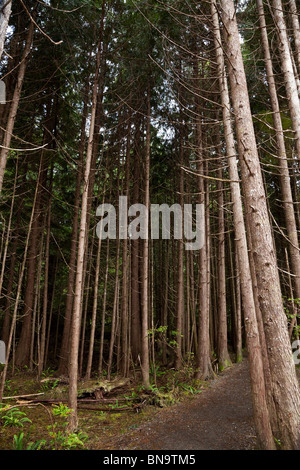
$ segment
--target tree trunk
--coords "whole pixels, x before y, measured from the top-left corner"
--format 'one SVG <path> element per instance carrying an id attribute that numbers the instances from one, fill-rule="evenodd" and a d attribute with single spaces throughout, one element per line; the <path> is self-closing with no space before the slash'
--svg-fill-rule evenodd
<path id="1" fill-rule="evenodd" d="M 242 362 L 243 358 L 242 346 L 242 316 L 241 295 L 240 274 L 239 261 L 238 256 L 237 249 L 235 249 L 235 272 L 236 278 L 235 282 L 236 288 L 236 295 L 235 318 L 235 347 L 236 361 L 237 363 Z M 236 248 L 236 242 L 235 245 Z"/>
<path id="2" fill-rule="evenodd" d="M 6 259 L 8 250 L 9 242 L 11 238 L 11 229 L 12 219 L 14 208 L 15 199 L 16 193 L 16 186 L 18 175 L 18 161 L 17 159 L 16 165 L 15 176 L 13 190 L 12 200 L 10 210 L 9 220 L 8 222 L 6 239 L 4 243 L 4 247 L 3 254 L 2 256 L 2 251 L 0 257 L 2 266 L 0 276 L 0 299 L 1 297 L 3 284 L 4 274 L 6 263 Z"/>
<path id="3" fill-rule="evenodd" d="M 89 84 L 89 78 L 86 83 L 84 98 L 83 113 L 81 127 L 81 135 L 79 149 L 79 156 L 77 170 L 76 187 L 74 201 L 73 219 L 71 241 L 69 267 L 66 301 L 63 332 L 61 343 L 59 364 L 58 369 L 58 373 L 62 375 L 66 374 L 68 369 L 68 357 L 71 322 L 73 299 L 73 294 L 76 264 L 76 258 L 78 234 L 79 216 L 80 195 L 82 179 L 83 163 L 83 157 L 85 148 L 86 134 L 87 107 Z"/>
<path id="4" fill-rule="evenodd" d="M 175 368 L 180 369 L 182 365 L 182 351 L 183 349 L 182 344 L 183 328 L 184 300 L 184 271 L 183 240 L 178 240 L 177 245 L 178 243 L 178 259 L 177 270 L 178 274 L 177 281 L 177 301 L 176 324 L 176 329 L 177 333 L 176 338 L 176 347 Z M 183 173 L 184 155 L 183 126 L 180 124 L 179 137 L 180 142 L 179 144 L 180 148 L 179 149 L 179 163 L 180 167 L 179 172 L 179 203 L 183 214 L 184 204 L 184 175 Z M 182 123 L 183 117 L 182 112 L 180 112 L 180 120 Z"/>
<path id="5" fill-rule="evenodd" d="M 150 171 L 150 148 L 151 138 L 150 133 L 151 127 L 150 114 L 151 110 L 150 105 L 150 84 L 148 84 L 147 99 L 146 147 L 145 158 L 145 170 L 144 193 L 144 204 L 146 208 L 146 218 L 145 222 L 146 232 L 146 238 L 142 242 L 143 247 L 142 272 L 141 286 L 142 288 L 142 300 L 141 304 L 142 310 L 141 346 L 142 352 L 142 361 L 141 365 L 142 369 L 143 384 L 147 389 L 150 385 L 149 372 L 149 350 L 148 325 L 149 321 L 148 317 L 149 311 L 149 299 L 148 295 L 149 281 L 149 223 L 150 197 L 149 189 Z"/>
<path id="6" fill-rule="evenodd" d="M 235 117 L 236 129 L 245 201 L 245 210 L 248 214 L 253 245 L 253 253 L 256 267 L 259 299 L 261 311 L 263 316 L 271 373 L 274 399 L 276 404 L 278 421 L 281 434 L 280 438 L 283 449 L 296 449 L 300 447 L 300 399 L 299 390 L 288 333 L 286 318 L 282 303 L 281 290 L 266 201 L 251 113 L 247 85 L 239 39 L 239 34 L 233 0 L 221 0 L 222 16 L 225 33 L 225 47 L 227 55 L 233 107 Z"/>
<path id="7" fill-rule="evenodd" d="M 200 107 L 199 97 L 195 95 L 195 110 L 197 117 L 195 132 L 195 140 L 197 160 L 197 171 L 199 175 L 197 178 L 197 186 L 199 197 L 198 203 L 204 206 L 205 219 L 204 236 L 204 246 L 199 250 L 198 263 L 199 280 L 198 287 L 198 304 L 199 308 L 198 331 L 198 336 L 197 341 L 198 345 L 196 355 L 197 361 L 195 377 L 198 379 L 206 380 L 211 377 L 213 373 L 210 355 L 210 334 L 209 319 L 210 315 L 209 308 L 209 291 L 208 278 L 209 266 L 207 222 L 208 218 L 207 212 L 209 209 L 207 205 L 206 196 L 205 185 L 203 176 L 205 172 L 204 167 L 204 157 L 202 127 L 202 115 Z M 198 62 L 194 61 L 194 77 L 200 90 L 199 81 Z"/>
<path id="8" fill-rule="evenodd" d="M 93 88 L 92 105 L 90 125 L 88 142 L 83 183 L 83 188 L 81 204 L 81 212 L 79 234 L 77 259 L 76 270 L 75 287 L 72 322 L 72 329 L 70 347 L 69 380 L 69 407 L 73 410 L 69 417 L 69 427 L 70 433 L 77 429 L 78 424 L 77 409 L 77 391 L 78 369 L 78 358 L 80 334 L 81 315 L 82 305 L 81 301 L 82 297 L 83 281 L 83 268 L 86 248 L 88 205 L 89 181 L 90 177 L 93 152 L 93 141 L 94 135 L 96 114 L 98 90 L 99 71 L 101 60 L 101 56 L 102 34 L 100 34 L 96 60 L 96 70 Z M 105 2 L 103 2 L 102 9 L 102 15 L 101 22 L 104 23 Z M 103 32 L 103 26 L 100 31 Z"/>
<path id="9" fill-rule="evenodd" d="M 42 220 L 43 196 L 45 191 L 48 165 L 42 152 L 40 170 L 38 178 L 38 187 L 37 198 L 35 206 L 35 213 L 31 233 L 30 244 L 28 252 L 28 261 L 26 285 L 24 300 L 24 318 L 15 357 L 16 365 L 19 367 L 29 364 L 31 335 L 32 331 L 32 316 L 35 296 L 34 293 L 36 278 L 36 269 L 38 253 L 39 243 L 38 243 L 42 228 Z"/>
<path id="10" fill-rule="evenodd" d="M 24 275 L 27 257 L 29 242 L 35 213 L 35 209 L 37 198 L 39 183 L 39 179 L 41 171 L 41 166 L 40 164 L 38 181 L 37 181 L 31 216 L 28 228 L 25 245 L 23 259 L 20 270 L 16 295 L 15 300 L 14 310 L 13 312 L 8 341 L 6 347 L 6 362 L 3 369 L 2 373 L 0 389 L 0 404 L 2 403 L 3 393 L 4 391 L 6 378 L 13 339 L 17 318 L 19 303 L 21 295 L 22 284 Z"/>
<path id="11" fill-rule="evenodd" d="M 128 278 L 129 269 L 128 262 L 129 264 L 128 247 L 128 238 L 124 237 L 122 249 L 122 278 L 121 311 L 121 327 L 122 331 L 121 344 L 121 372 L 124 377 L 126 377 L 129 371 L 128 370 L 129 342 L 128 333 L 129 322 L 128 315 L 128 291 L 129 287 Z M 131 139 L 130 128 L 129 124 L 127 134 L 126 154 L 125 171 L 125 196 L 129 198 L 130 161 Z M 129 116 L 129 121 L 131 124 L 131 116 Z"/>
<path id="12" fill-rule="evenodd" d="M 101 375 L 102 373 L 103 365 L 103 361 L 104 339 L 105 327 L 106 305 L 107 294 L 108 282 L 109 260 L 109 246 L 110 248 L 109 241 L 107 238 L 106 264 L 105 276 L 104 285 L 103 301 L 102 308 L 102 319 L 101 323 L 100 342 L 99 363 L 98 370 L 98 374 Z"/>
<path id="13" fill-rule="evenodd" d="M 217 10 L 214 2 L 212 4 L 212 14 L 214 29 L 214 33 L 220 90 L 223 109 L 223 118 L 227 157 L 229 169 L 230 183 L 233 206 L 233 214 L 236 244 L 240 274 L 241 289 L 246 335 L 247 346 L 249 357 L 249 363 L 255 426 L 258 434 L 259 445 L 264 449 L 274 449 L 275 447 L 271 429 L 266 395 L 263 364 L 259 333 L 257 322 L 250 267 L 241 195 L 240 191 L 239 180 L 233 130 L 231 124 L 231 118 L 230 105 L 227 81 L 225 73 L 225 68 L 223 52 L 221 45 L 221 38 Z"/>
<path id="14" fill-rule="evenodd" d="M 220 372 L 232 364 L 230 358 L 228 351 L 227 332 L 227 315 L 226 292 L 226 277 L 225 254 L 225 229 L 223 184 L 222 179 L 223 175 L 222 166 L 222 160 L 218 158 L 218 163 L 220 167 L 217 173 L 219 179 L 217 183 L 218 197 L 217 196 L 218 210 L 218 245 L 217 249 L 218 253 L 217 260 L 218 260 L 217 273 L 217 290 L 218 300 L 217 304 L 218 318 L 217 342 L 218 362 Z M 221 158 L 221 143 L 220 134 L 219 131 L 216 139 L 217 145 L 217 155 Z"/>
<path id="15" fill-rule="evenodd" d="M 0 61 L 2 56 L 4 48 L 5 39 L 6 37 L 6 33 L 8 25 L 12 7 L 12 0 L 11 1 L 3 0 L 3 2 L 1 2 L 0 9 L 1 7 L 0 14 Z"/>
<path id="16" fill-rule="evenodd" d="M 300 34 L 299 15 L 297 10 L 296 1 L 294 0 L 289 0 L 289 4 L 291 20 L 293 29 L 293 33 L 295 46 L 296 57 L 296 61 L 298 72 L 298 76 L 300 73 Z"/>
<path id="17" fill-rule="evenodd" d="M 13 96 L 8 118 L 7 125 L 0 154 L 0 195 L 2 190 L 4 175 L 5 170 L 12 137 L 18 108 L 25 74 L 27 62 L 30 52 L 33 39 L 34 29 L 34 24 L 31 20 L 28 31 L 25 45 L 21 62 L 19 68 L 18 77 Z M 1 42 L 0 44 L 0 53 L 1 51 Z"/>
<path id="18" fill-rule="evenodd" d="M 257 0 L 257 5 L 259 14 L 262 39 L 262 43 L 264 51 L 265 61 L 270 98 L 272 107 L 274 128 L 275 129 L 278 152 L 278 164 L 280 171 L 280 182 L 287 233 L 289 240 L 289 248 L 292 270 L 294 276 L 294 282 L 296 297 L 300 299 L 300 255 L 297 231 L 296 219 L 294 209 L 293 198 L 290 179 L 285 145 L 284 134 L 281 119 L 280 109 L 277 94 L 269 45 L 263 6 L 262 0 Z"/>
<path id="19" fill-rule="evenodd" d="M 131 350 L 133 362 L 136 362 L 138 357 L 141 352 L 141 321 L 140 292 L 139 263 L 140 240 L 136 239 L 137 240 L 131 240 L 131 340 Z M 134 171 L 133 179 L 132 200 L 133 204 L 139 203 L 139 196 L 140 192 L 139 188 L 140 184 L 140 144 L 141 146 L 140 137 L 140 116 L 138 115 L 135 122 L 134 151 L 134 159 L 133 163 Z"/>
<path id="20" fill-rule="evenodd" d="M 300 104 L 296 80 L 295 77 L 292 60 L 290 52 L 290 46 L 285 22 L 283 12 L 281 0 L 272 0 L 273 10 L 272 8 L 272 13 L 274 20 L 279 41 L 279 49 L 282 71 L 284 75 L 284 81 L 291 119 L 294 133 L 295 145 L 298 160 L 300 161 Z M 263 17 L 260 13 L 260 20 L 262 21 Z M 265 27 L 262 27 L 262 31 L 265 31 Z"/>

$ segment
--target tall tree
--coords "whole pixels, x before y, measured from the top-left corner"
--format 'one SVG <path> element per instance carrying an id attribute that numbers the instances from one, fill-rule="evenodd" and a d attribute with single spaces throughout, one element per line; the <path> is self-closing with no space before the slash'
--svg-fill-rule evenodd
<path id="1" fill-rule="evenodd" d="M 298 161 L 300 158 L 300 104 L 297 85 L 294 70 L 289 41 L 287 31 L 286 24 L 283 13 L 283 9 L 281 0 L 272 0 L 272 8 L 271 12 L 273 17 L 279 41 L 279 51 L 281 62 L 282 71 L 284 75 L 284 81 L 286 92 L 294 134 L 294 140 Z"/>
<path id="2" fill-rule="evenodd" d="M 232 0 L 221 0 L 220 5 L 222 9 L 222 20 L 224 24 L 224 42 L 227 57 L 233 108 L 234 112 L 243 189 L 244 193 L 246 215 L 249 219 L 257 277 L 260 306 L 263 317 L 271 372 L 273 394 L 276 406 L 278 425 L 283 448 L 290 449 L 297 449 L 300 445 L 300 402 L 299 388 L 289 340 L 286 317 L 283 308 L 280 283 L 267 206 L 252 118 L 247 85 L 240 43 L 235 7 Z"/>
<path id="3" fill-rule="evenodd" d="M 19 68 L 17 80 L 15 87 L 11 105 L 8 117 L 7 124 L 4 136 L 3 143 L 0 154 L 0 195 L 2 191 L 5 170 L 10 147 L 17 113 L 24 79 L 28 58 L 30 54 L 33 38 L 34 30 L 35 26 L 33 21 L 31 19 L 28 29 L 27 36 L 23 53 Z"/>
<path id="4" fill-rule="evenodd" d="M 287 233 L 289 241 L 289 247 L 292 270 L 294 275 L 295 293 L 298 299 L 300 296 L 300 255 L 298 239 L 296 219 L 294 209 L 294 203 L 293 198 L 285 143 L 284 132 L 281 117 L 280 109 L 270 51 L 263 5 L 262 0 L 257 0 L 257 4 L 259 15 L 263 48 L 264 50 L 265 62 L 269 91 L 272 109 L 275 134 L 278 152 L 278 164 L 280 171 L 280 181 L 286 225 Z"/>
<path id="5" fill-rule="evenodd" d="M 3 52 L 6 35 L 7 29 L 12 8 L 12 0 L 6 1 L 7 0 L 2 0 L 0 6 L 1 10 L 0 11 L 0 61 L 2 56 Z"/>
<path id="6" fill-rule="evenodd" d="M 95 127 L 98 91 L 98 82 L 100 69 L 102 49 L 102 34 L 100 34 L 97 51 L 96 60 L 96 66 L 92 97 L 92 103 L 91 116 L 87 149 L 83 181 L 83 189 L 81 201 L 81 210 L 77 258 L 75 283 L 74 302 L 72 320 L 72 331 L 70 347 L 70 356 L 69 375 L 70 379 L 69 388 L 69 406 L 72 410 L 69 419 L 69 430 L 74 431 L 78 427 L 77 405 L 77 391 L 78 369 L 78 359 L 80 332 L 82 303 L 81 305 L 83 283 L 83 267 L 86 247 L 88 206 L 89 182 L 90 178 L 93 148 L 93 140 Z M 103 0 L 101 21 L 103 25 L 105 13 L 105 3 Z"/>

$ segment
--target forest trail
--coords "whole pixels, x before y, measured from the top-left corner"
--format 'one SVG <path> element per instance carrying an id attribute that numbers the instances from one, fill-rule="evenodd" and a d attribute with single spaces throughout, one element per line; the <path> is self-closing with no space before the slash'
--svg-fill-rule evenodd
<path id="1" fill-rule="evenodd" d="M 248 363 L 245 359 L 242 364 L 236 364 L 219 375 L 217 379 L 213 381 L 209 387 L 191 401 L 177 404 L 170 408 L 165 408 L 159 411 L 151 421 L 144 424 L 132 433 L 119 440 L 117 448 L 123 450 L 227 450 L 255 450 L 256 438 L 253 419 Z"/>

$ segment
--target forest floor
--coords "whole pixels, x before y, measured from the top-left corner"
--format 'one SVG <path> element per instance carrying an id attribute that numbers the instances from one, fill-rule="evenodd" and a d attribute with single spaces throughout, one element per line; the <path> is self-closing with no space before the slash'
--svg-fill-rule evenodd
<path id="1" fill-rule="evenodd" d="M 156 413 L 155 419 L 142 425 L 136 430 L 122 439 L 116 440 L 114 444 L 116 449 L 159 450 L 250 450 L 256 448 L 256 436 L 254 428 L 248 367 L 246 359 L 242 364 L 235 364 L 230 368 L 225 370 L 214 380 L 210 383 L 207 389 L 188 402 L 184 401 L 171 407 L 162 409 Z"/>
<path id="2" fill-rule="evenodd" d="M 95 409 L 79 409 L 80 439 L 84 434 L 88 437 L 77 448 L 97 450 L 251 450 L 256 448 L 256 438 L 253 421 L 248 365 L 246 359 L 240 364 L 236 364 L 217 375 L 213 380 L 206 382 L 185 382 L 186 377 L 176 372 L 166 371 L 157 377 L 157 390 L 170 390 L 170 376 L 173 381 L 173 394 L 161 393 L 163 399 L 159 406 L 153 406 L 150 399 L 142 406 L 133 404 L 133 397 L 147 397 L 138 382 L 125 386 L 117 395 L 113 392 L 107 396 L 117 400 L 115 404 L 105 405 L 111 408 L 107 411 L 101 411 L 103 405 Z M 26 449 L 29 443 L 44 439 L 44 448 L 55 448 L 59 449 L 72 448 L 73 441 L 66 438 L 66 418 L 63 413 L 59 416 L 52 413 L 55 405 L 18 402 L 8 400 L 5 404 L 16 405 L 18 410 L 25 412 L 30 421 L 15 425 L 2 426 L 6 421 L 2 418 L 0 433 L 0 449 L 12 449 L 16 435 L 18 448 Z M 67 386 L 58 386 L 53 390 L 49 390 L 49 385 L 40 383 L 28 372 L 20 372 L 8 381 L 8 389 L 6 395 L 14 396 L 19 394 L 44 392 L 43 397 L 66 397 Z M 24 433 L 19 443 L 21 433 Z"/>

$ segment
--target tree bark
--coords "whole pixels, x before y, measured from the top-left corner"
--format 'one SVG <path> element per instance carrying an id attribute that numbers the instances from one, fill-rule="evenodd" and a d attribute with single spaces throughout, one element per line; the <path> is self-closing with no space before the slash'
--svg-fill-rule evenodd
<path id="1" fill-rule="evenodd" d="M 77 169 L 76 186 L 74 201 L 74 205 L 72 231 L 70 252 L 69 269 L 67 289 L 64 322 L 61 344 L 58 371 L 60 375 L 66 374 L 68 369 L 68 357 L 71 322 L 73 299 L 73 293 L 76 265 L 76 259 L 78 235 L 79 216 L 80 194 L 82 181 L 83 163 L 83 158 L 85 147 L 86 135 L 87 107 L 89 84 L 89 78 L 86 83 L 84 98 L 83 113 L 81 127 L 81 133 L 79 149 L 79 156 Z"/>
<path id="2" fill-rule="evenodd" d="M 146 231 L 146 239 L 142 240 L 143 251 L 141 283 L 142 289 L 142 300 L 141 304 L 142 312 L 141 344 L 142 354 L 142 361 L 141 365 L 142 369 L 143 384 L 147 389 L 150 385 L 149 370 L 149 344 L 148 331 L 149 317 L 148 319 L 149 311 L 149 299 L 148 295 L 149 285 L 149 224 L 150 198 L 149 186 L 150 176 L 150 146 L 151 140 L 150 132 L 151 128 L 150 88 L 150 84 L 149 82 L 147 93 L 147 106 L 146 139 L 145 166 L 144 197 L 144 204 L 146 208 L 146 219 L 145 223 Z"/>
<path id="3" fill-rule="evenodd" d="M 77 429 L 78 424 L 77 407 L 77 391 L 78 369 L 78 358 L 80 334 L 81 315 L 82 305 L 81 301 L 82 297 L 83 281 L 83 269 L 86 247 L 88 207 L 89 183 L 93 151 L 93 142 L 95 126 L 97 104 L 99 72 L 101 60 L 101 56 L 102 34 L 100 34 L 96 59 L 96 70 L 93 88 L 91 117 L 87 150 L 83 182 L 83 188 L 81 204 L 81 212 L 79 234 L 77 259 L 76 270 L 75 287 L 72 322 L 72 330 L 70 346 L 69 379 L 69 396 L 68 400 L 69 406 L 73 411 L 69 416 L 69 427 L 70 433 Z M 105 2 L 103 2 L 102 9 L 102 25 L 104 20 Z M 104 30 L 102 26 L 101 32 Z"/>
<path id="4" fill-rule="evenodd" d="M 4 47 L 4 46 L 9 19 L 11 14 L 12 4 L 12 0 L 8 1 L 7 0 L 3 0 L 1 3 L 0 8 L 0 61 L 3 53 Z"/>
<path id="5" fill-rule="evenodd" d="M 3 369 L 2 373 L 0 389 L 0 405 L 2 402 L 3 394 L 4 390 L 8 367 L 10 354 L 11 352 L 11 347 L 13 343 L 13 336 L 14 336 L 17 319 L 18 308 L 21 295 L 22 284 L 25 270 L 26 263 L 30 237 L 35 213 L 35 209 L 37 198 L 39 183 L 39 179 L 38 177 L 33 203 L 29 225 L 25 244 L 23 260 L 21 266 L 19 276 L 17 289 L 15 301 L 14 309 L 11 322 L 9 335 L 8 342 L 6 346 L 6 362 Z M 39 177 L 41 170 L 41 166 L 40 164 L 39 173 Z"/>
<path id="6" fill-rule="evenodd" d="M 184 300 L 184 269 L 183 240 L 177 240 L 178 248 L 178 261 L 177 270 L 178 274 L 177 281 L 177 300 L 176 323 L 176 329 L 177 333 L 176 335 L 175 364 L 175 369 L 180 369 L 182 365 L 182 351 L 183 349 L 182 344 L 183 328 Z M 179 135 L 179 141 L 180 139 L 179 148 L 179 163 L 180 167 L 179 172 L 179 203 L 183 214 L 184 204 L 184 175 L 183 173 L 184 155 L 183 126 L 180 124 Z M 180 120 L 182 123 L 183 117 L 182 112 L 180 112 Z"/>
<path id="7" fill-rule="evenodd" d="M 29 26 L 25 45 L 19 69 L 17 80 L 15 87 L 11 105 L 7 122 L 7 125 L 0 154 L 0 193 L 1 195 L 3 183 L 5 170 L 12 137 L 18 108 L 23 84 L 26 68 L 27 62 L 30 52 L 32 44 L 34 31 L 34 23 L 31 21 Z M 1 51 L 1 43 L 0 45 L 0 53 Z"/>
<path id="8" fill-rule="evenodd" d="M 268 84 L 273 116 L 274 129 L 276 134 L 276 139 L 278 151 L 278 164 L 280 171 L 280 182 L 287 233 L 289 240 L 289 250 L 292 269 L 294 276 L 294 284 L 296 297 L 300 299 L 300 255 L 297 231 L 296 219 L 294 209 L 294 204 L 292 192 L 288 165 L 286 151 L 284 135 L 281 118 L 279 103 L 276 88 L 270 51 L 266 26 L 263 4 L 262 0 L 257 0 L 257 6 L 259 14 L 262 42 L 264 53 Z"/>
<path id="9" fill-rule="evenodd" d="M 131 340 L 131 350 L 133 362 L 136 362 L 138 357 L 141 352 L 141 312 L 139 267 L 140 241 L 139 239 L 135 240 L 131 240 Z M 139 203 L 140 185 L 140 144 L 141 146 L 140 137 L 140 117 L 138 114 L 135 121 L 134 152 L 134 159 L 133 163 L 134 171 L 133 179 L 132 200 L 133 204 Z"/>
<path id="10" fill-rule="evenodd" d="M 293 33 L 295 46 L 296 57 L 296 61 L 298 72 L 298 76 L 300 73 L 300 32 L 299 15 L 297 10 L 296 1 L 294 0 L 289 0 L 289 4 L 291 20 L 293 29 Z"/>
<path id="11" fill-rule="evenodd" d="M 290 47 L 283 11 L 281 0 L 272 0 L 273 8 L 271 12 L 273 16 L 279 41 L 279 49 L 282 71 L 284 75 L 284 81 L 289 108 L 294 133 L 295 145 L 298 160 L 300 161 L 300 104 L 296 80 L 295 77 L 292 59 L 290 52 Z M 260 21 L 264 17 L 260 13 Z M 262 27 L 262 31 L 266 30 Z"/>
<path id="12" fill-rule="evenodd" d="M 244 68 L 234 4 L 232 0 L 221 0 L 222 16 L 225 33 L 225 47 L 227 56 L 233 108 L 234 112 L 242 179 L 245 201 L 245 210 L 249 219 L 257 277 L 259 300 L 264 323 L 272 380 L 274 401 L 276 405 L 279 428 L 281 433 L 280 440 L 284 449 L 296 449 L 300 447 L 300 402 L 299 387 L 296 375 L 288 333 L 286 318 L 282 303 L 281 290 L 266 201 L 252 118 L 246 79 Z"/>
<path id="13" fill-rule="evenodd" d="M 217 173 L 219 179 L 217 183 L 218 197 L 217 196 L 218 210 L 218 244 L 217 248 L 218 254 L 217 258 L 218 262 L 217 271 L 217 292 L 218 300 L 217 304 L 218 318 L 217 343 L 218 361 L 219 371 L 223 370 L 231 365 L 231 360 L 228 351 L 227 328 L 227 315 L 226 292 L 226 276 L 225 253 L 225 228 L 223 184 L 222 180 L 223 176 L 222 165 L 222 160 L 219 157 L 218 162 L 220 167 Z M 221 143 L 220 134 L 219 131 L 216 139 L 217 145 L 217 155 L 221 158 L 221 151 L 220 153 Z"/>
<path id="14" fill-rule="evenodd" d="M 259 333 L 257 322 L 255 305 L 248 251 L 241 195 L 240 189 L 234 137 L 231 121 L 231 111 L 229 96 L 221 38 L 216 4 L 212 2 L 212 13 L 217 63 L 218 67 L 219 84 L 223 109 L 223 118 L 227 157 L 229 169 L 230 183 L 233 206 L 233 214 L 236 244 L 238 260 L 244 317 L 246 332 L 246 339 L 248 352 L 253 406 L 255 426 L 257 430 L 260 446 L 265 449 L 274 449 L 275 447 L 270 423 L 265 386 L 264 373 Z"/>

